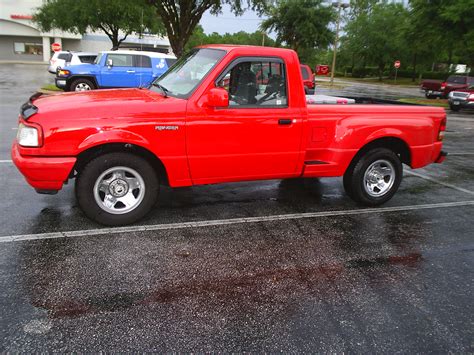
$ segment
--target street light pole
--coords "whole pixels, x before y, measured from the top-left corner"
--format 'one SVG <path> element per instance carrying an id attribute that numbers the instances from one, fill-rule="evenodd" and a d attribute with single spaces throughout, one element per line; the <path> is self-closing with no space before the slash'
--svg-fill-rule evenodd
<path id="1" fill-rule="evenodd" d="M 344 4 L 340 1 L 336 2 L 333 2 L 332 5 L 338 8 L 336 27 L 336 33 L 334 46 L 333 51 L 333 57 L 331 69 L 331 76 L 330 80 L 331 86 L 333 85 L 335 69 L 336 67 L 336 60 L 338 43 L 339 39 L 340 21 L 341 13 L 341 9 L 349 7 L 349 4 Z"/>

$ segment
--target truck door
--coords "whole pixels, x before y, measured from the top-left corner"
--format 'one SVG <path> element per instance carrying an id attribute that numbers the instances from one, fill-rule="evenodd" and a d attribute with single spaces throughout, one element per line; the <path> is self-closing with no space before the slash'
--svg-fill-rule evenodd
<path id="1" fill-rule="evenodd" d="M 187 124 L 187 143 L 188 157 L 193 183 L 207 183 L 245 179 L 260 179 L 298 175 L 297 166 L 302 135 L 302 111 L 300 107 L 292 107 L 289 101 L 288 92 L 287 72 L 283 60 L 278 58 L 248 58 L 244 57 L 236 60 L 218 76 L 215 84 L 226 89 L 229 94 L 229 106 L 224 108 L 199 107 L 188 111 Z"/>
<path id="2" fill-rule="evenodd" d="M 101 68 L 101 87 L 133 87 L 137 86 L 136 71 L 134 65 L 133 55 L 129 54 L 113 53 L 108 53 L 104 64 Z"/>

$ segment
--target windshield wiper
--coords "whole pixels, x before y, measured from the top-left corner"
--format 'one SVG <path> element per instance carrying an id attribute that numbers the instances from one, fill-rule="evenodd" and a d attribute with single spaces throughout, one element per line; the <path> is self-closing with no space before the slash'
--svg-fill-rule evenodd
<path id="1" fill-rule="evenodd" d="M 168 92 L 170 91 L 163 86 L 157 83 L 152 83 L 152 86 L 157 87 L 163 92 L 164 96 L 164 97 L 168 97 Z"/>

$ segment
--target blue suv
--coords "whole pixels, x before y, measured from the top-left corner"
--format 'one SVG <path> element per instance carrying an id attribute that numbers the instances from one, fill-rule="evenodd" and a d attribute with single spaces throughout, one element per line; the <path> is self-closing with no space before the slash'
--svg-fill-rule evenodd
<path id="1" fill-rule="evenodd" d="M 125 51 L 110 51 L 100 52 L 93 64 L 85 64 L 66 67 L 58 70 L 55 82 L 57 87 L 66 91 L 83 91 L 101 88 L 140 87 L 148 86 L 156 78 L 162 75 L 176 60 L 175 56 L 154 52 L 132 51 Z"/>

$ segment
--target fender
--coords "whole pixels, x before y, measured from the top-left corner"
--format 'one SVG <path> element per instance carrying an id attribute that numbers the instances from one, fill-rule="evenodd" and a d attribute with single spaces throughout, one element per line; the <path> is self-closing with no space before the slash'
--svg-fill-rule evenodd
<path id="1" fill-rule="evenodd" d="M 66 79 L 67 86 L 70 86 L 73 81 L 80 78 L 84 78 L 92 81 L 97 88 L 99 88 L 100 87 L 98 83 L 95 75 L 85 74 L 73 74 Z"/>
<path id="2" fill-rule="evenodd" d="M 407 143 L 406 138 L 407 138 L 405 134 L 400 129 L 394 128 L 384 128 L 373 132 L 372 134 L 368 136 L 362 144 L 361 148 L 371 142 L 381 138 L 397 138 L 403 141 L 409 146 Z"/>
<path id="3" fill-rule="evenodd" d="M 89 136 L 78 146 L 78 153 L 82 152 L 93 147 L 110 143 L 127 143 L 136 145 L 141 147 L 147 150 L 151 146 L 149 141 L 143 137 L 135 133 L 129 131 L 121 130 L 114 129 L 109 131 L 100 131 Z"/>

